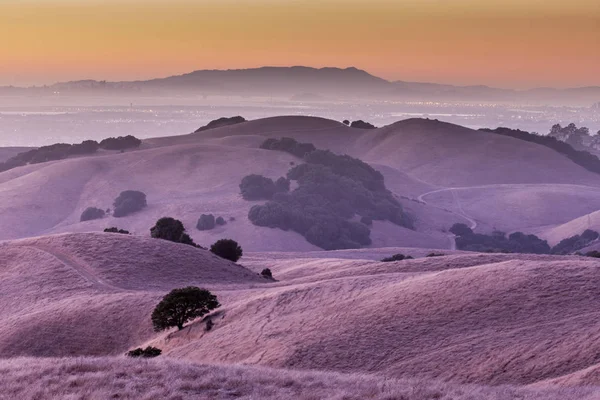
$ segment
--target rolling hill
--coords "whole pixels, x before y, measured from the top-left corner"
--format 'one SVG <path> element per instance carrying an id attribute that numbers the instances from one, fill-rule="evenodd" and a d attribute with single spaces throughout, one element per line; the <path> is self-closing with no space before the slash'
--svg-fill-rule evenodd
<path id="1" fill-rule="evenodd" d="M 195 241 L 206 246 L 225 236 L 238 240 L 250 251 L 303 251 L 318 250 L 296 233 L 257 227 L 247 221 L 247 212 L 255 202 L 241 200 L 238 186 L 241 178 L 250 173 L 258 173 L 274 179 L 284 175 L 292 164 L 301 161 L 288 153 L 258 149 L 265 138 L 289 137 L 340 153 L 346 153 L 370 163 L 384 174 L 388 187 L 415 218 L 416 232 L 387 223 L 376 222 L 372 233 L 373 247 L 453 248 L 453 240 L 446 231 L 455 222 L 466 222 L 486 233 L 493 229 L 537 231 L 562 224 L 600 208 L 600 176 L 584 169 L 562 155 L 542 146 L 512 138 L 435 121 L 414 119 L 373 130 L 350 128 L 338 122 L 315 117 L 275 117 L 215 128 L 193 134 L 145 140 L 139 150 L 122 153 L 103 154 L 19 167 L 0 174 L 0 239 L 12 239 L 53 233 L 99 231 L 113 225 L 145 236 L 158 218 L 168 215 L 182 220 Z M 113 200 L 122 190 L 140 190 L 147 194 L 149 207 L 141 212 L 122 218 L 108 218 L 80 223 L 78 218 L 87 207 L 111 208 Z M 199 216 L 205 212 L 235 220 L 214 230 L 201 232 L 194 229 Z"/>
<path id="2" fill-rule="evenodd" d="M 208 251 L 157 239 L 143 238 L 119 234 L 92 233 L 50 236 L 0 243 L 0 250 L 0 317 L 4 323 L 0 327 L 0 354 L 4 357 L 27 355 L 43 357 L 54 356 L 121 354 L 135 344 L 153 337 L 149 316 L 156 303 L 171 289 L 192 284 L 224 290 L 264 283 L 264 279 L 244 268 L 217 257 Z"/>

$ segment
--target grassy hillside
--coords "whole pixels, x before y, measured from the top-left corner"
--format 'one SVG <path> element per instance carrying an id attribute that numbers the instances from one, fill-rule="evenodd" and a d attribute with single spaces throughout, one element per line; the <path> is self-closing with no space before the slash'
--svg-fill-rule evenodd
<path id="1" fill-rule="evenodd" d="M 382 400 L 398 399 L 409 400 L 447 399 L 462 400 L 500 400 L 513 399 L 544 400 L 589 400 L 597 398 L 599 390 L 594 388 L 550 389 L 527 389 L 511 387 L 495 387 L 461 386 L 426 380 L 398 380 L 365 375 L 345 375 L 332 373 L 287 371 L 246 366 L 200 365 L 166 359 L 146 361 L 109 358 L 30 359 L 0 360 L 0 385 L 3 389 L 0 399 L 78 398 L 101 399 L 113 398 L 137 400 L 162 399 L 255 399 L 274 400 L 295 398 L 299 400 L 332 399 L 361 400 L 365 399 Z"/>

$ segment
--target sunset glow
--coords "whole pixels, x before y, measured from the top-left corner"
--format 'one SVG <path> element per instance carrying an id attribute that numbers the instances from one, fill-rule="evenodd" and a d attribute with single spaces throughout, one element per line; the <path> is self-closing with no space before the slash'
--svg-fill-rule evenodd
<path id="1" fill-rule="evenodd" d="M 27 85 L 79 79 L 135 80 L 178 74 L 200 69 L 222 69 L 256 67 L 264 65 L 355 66 L 390 80 L 425 81 L 458 84 L 483 84 L 505 87 L 600 85 L 600 2 L 596 0 L 496 1 L 453 0 L 403 1 L 233 1 L 214 0 L 155 2 L 137 1 L 98 1 L 10 0 L 0 2 L 0 85 Z"/>

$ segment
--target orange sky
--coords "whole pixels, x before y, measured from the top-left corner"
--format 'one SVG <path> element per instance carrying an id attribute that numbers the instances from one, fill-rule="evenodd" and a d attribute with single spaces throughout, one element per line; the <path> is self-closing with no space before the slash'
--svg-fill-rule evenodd
<path id="1" fill-rule="evenodd" d="M 26 85 L 85 78 L 116 80 L 144 79 L 188 72 L 197 69 L 220 69 L 253 67 L 266 65 L 355 66 L 388 79 L 463 84 L 484 84 L 507 87 L 600 85 L 600 0 L 374 0 L 368 1 L 310 0 L 0 0 L 0 84 Z"/>

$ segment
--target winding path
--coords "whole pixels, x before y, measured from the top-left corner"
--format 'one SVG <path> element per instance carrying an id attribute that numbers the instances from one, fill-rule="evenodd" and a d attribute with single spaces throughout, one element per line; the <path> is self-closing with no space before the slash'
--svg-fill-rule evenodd
<path id="1" fill-rule="evenodd" d="M 121 292 L 125 290 L 114 286 L 106 282 L 96 275 L 95 271 L 87 265 L 81 261 L 68 254 L 53 248 L 47 246 L 27 244 L 22 246 L 22 247 L 34 249 L 45 253 L 53 257 L 65 265 L 71 268 L 84 279 L 90 283 L 91 283 L 93 288 L 100 290 L 116 291 Z"/>

